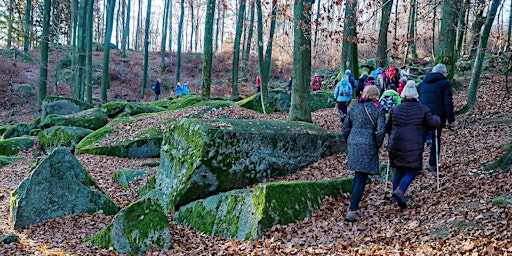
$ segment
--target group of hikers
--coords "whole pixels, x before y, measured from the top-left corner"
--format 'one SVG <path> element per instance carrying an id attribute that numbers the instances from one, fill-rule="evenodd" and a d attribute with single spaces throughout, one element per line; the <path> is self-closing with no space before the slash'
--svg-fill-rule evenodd
<path id="1" fill-rule="evenodd" d="M 432 70 L 417 86 L 415 80 L 409 80 L 409 70 L 406 66 L 398 70 L 393 66 L 388 68 L 384 73 L 382 67 L 377 69 L 369 75 L 364 73 L 357 82 L 350 70 L 346 70 L 336 86 L 334 94 L 342 127 L 342 133 L 347 145 L 348 169 L 355 172 L 352 184 L 352 192 L 350 204 L 345 220 L 351 222 L 359 221 L 361 218 L 358 212 L 368 176 L 379 174 L 379 149 L 383 144 L 386 133 L 389 134 L 387 149 L 389 153 L 389 165 L 395 169 L 393 181 L 392 203 L 403 209 L 407 208 L 405 194 L 409 186 L 423 168 L 423 157 L 424 145 L 430 132 L 432 139 L 429 160 L 429 171 L 438 173 L 438 159 L 441 140 L 441 131 L 447 124 L 451 127 L 457 127 L 453 107 L 452 84 L 446 77 L 448 68 L 443 64 L 437 64 Z M 357 103 L 348 109 L 354 90 Z"/>
<path id="2" fill-rule="evenodd" d="M 187 82 L 184 82 L 182 83 L 178 81 L 176 86 L 175 89 L 175 96 L 178 96 L 185 95 L 189 94 L 189 90 Z M 153 83 L 152 88 L 155 94 L 154 102 L 155 101 L 157 101 L 161 92 L 161 85 L 160 87 L 161 79 L 159 78 Z"/>

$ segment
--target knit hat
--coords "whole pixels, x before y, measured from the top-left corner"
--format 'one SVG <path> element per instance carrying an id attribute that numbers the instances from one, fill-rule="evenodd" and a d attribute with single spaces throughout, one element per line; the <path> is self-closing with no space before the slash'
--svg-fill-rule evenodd
<path id="1" fill-rule="evenodd" d="M 344 74 L 348 76 L 352 76 L 352 74 L 350 70 L 346 70 Z"/>
<path id="2" fill-rule="evenodd" d="M 407 81 L 406 85 L 402 91 L 401 94 L 401 98 L 406 99 L 414 99 L 418 100 L 419 96 L 418 92 L 416 88 L 416 83 L 412 80 L 408 80 L 410 81 Z"/>

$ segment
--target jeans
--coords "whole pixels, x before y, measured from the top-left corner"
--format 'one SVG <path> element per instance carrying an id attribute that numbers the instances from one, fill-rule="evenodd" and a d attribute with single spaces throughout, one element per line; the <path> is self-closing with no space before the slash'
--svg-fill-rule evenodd
<path id="1" fill-rule="evenodd" d="M 352 186 L 352 192 L 350 204 L 349 209 L 351 211 L 357 211 L 359 208 L 359 202 L 361 201 L 364 191 L 367 179 L 369 175 L 368 173 L 358 172 L 356 171 L 353 179 Z"/>
<path id="2" fill-rule="evenodd" d="M 441 134 L 442 128 L 438 128 L 440 129 L 437 129 L 437 138 L 435 135 L 435 130 L 430 131 L 432 135 L 431 134 L 432 140 L 432 144 L 430 148 L 429 165 L 430 166 L 436 166 L 436 152 L 439 158 L 439 154 L 441 146 Z M 424 142 L 427 137 L 429 130 L 424 129 L 423 134 L 424 138 Z M 436 150 L 436 145 L 437 147 L 437 153 Z"/>
<path id="3" fill-rule="evenodd" d="M 159 94 L 155 94 L 155 96 L 154 101 L 158 101 L 159 97 Z"/>
<path id="4" fill-rule="evenodd" d="M 393 180 L 393 191 L 397 189 L 398 187 L 405 195 L 405 193 L 409 186 L 415 178 L 416 177 L 419 170 L 415 169 L 405 168 L 396 168 L 396 169 Z"/>

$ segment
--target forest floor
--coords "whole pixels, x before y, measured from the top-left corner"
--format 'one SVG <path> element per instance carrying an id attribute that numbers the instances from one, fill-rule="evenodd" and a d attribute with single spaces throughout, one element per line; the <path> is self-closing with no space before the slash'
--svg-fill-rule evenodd
<path id="1" fill-rule="evenodd" d="M 442 136 L 443 142 L 440 158 L 440 191 L 436 186 L 436 175 L 424 170 L 412 184 L 407 193 L 409 208 L 403 211 L 384 198 L 385 192 L 390 193 L 392 183 L 375 180 L 367 186 L 360 208 L 362 222 L 348 223 L 343 220 L 348 208 L 349 194 L 343 194 L 335 198 L 326 198 L 323 205 L 307 218 L 292 224 L 275 226 L 267 231 L 262 238 L 254 241 L 240 241 L 205 235 L 172 220 L 170 215 L 173 249 L 149 252 L 148 255 L 349 255 L 360 254 L 393 255 L 498 255 L 512 254 L 512 205 L 496 206 L 491 205 L 492 199 L 499 196 L 512 197 L 512 172 L 487 171 L 486 167 L 497 159 L 512 142 L 512 95 L 507 92 L 503 77 L 499 75 L 483 75 L 478 92 L 478 105 L 470 112 L 456 116 L 460 126 L 454 131 L 444 130 Z M 80 242 L 110 224 L 112 217 L 98 213 L 93 215 L 83 214 L 55 218 L 18 230 L 13 230 L 9 215 L 9 205 L 10 194 L 26 176 L 35 161 L 33 153 L 41 151 L 36 147 L 27 152 L 21 152 L 17 161 L 0 169 L 0 235 L 15 233 L 20 236 L 20 243 L 0 244 L 0 255 L 122 255 L 112 250 L 103 249 Z M 120 169 L 145 169 L 144 163 L 157 163 L 159 159 L 131 159 L 92 155 L 78 155 L 78 159 L 108 195 L 119 205 L 123 207 L 139 199 L 137 191 L 144 183 L 147 177 L 135 181 L 130 189 L 125 189 L 112 181 L 113 173 Z M 347 170 L 346 154 L 338 154 L 321 160 L 290 176 L 270 180 L 317 180 L 348 177 L 353 173 Z M 2 98 L 0 109 L 0 123 L 30 122 L 37 114 L 32 104 L 21 104 L 19 99 L 11 98 L 9 84 L 0 86 Z M 13 84 L 26 83 L 37 86 L 37 65 L 1 59 L 0 64 L 0 82 Z M 326 109 L 312 113 L 314 123 L 333 131 L 340 132 L 340 123 L 335 109 Z M 134 83 L 130 88 L 116 79 L 108 96 L 119 94 L 121 98 L 137 98 L 141 86 Z M 287 119 L 287 113 L 264 115 L 234 108 L 222 110 L 240 118 Z M 455 108 L 460 110 L 466 102 L 468 77 L 458 79 L 464 86 L 454 94 Z M 220 86 L 211 94 L 224 95 L 229 94 L 229 86 Z M 381 148 L 380 163 L 387 163 L 387 153 Z M 250 86 L 240 91 L 251 94 Z M 143 100 L 149 101 L 152 97 L 149 92 Z M 124 77 L 130 74 L 120 73 L 113 77 Z"/>

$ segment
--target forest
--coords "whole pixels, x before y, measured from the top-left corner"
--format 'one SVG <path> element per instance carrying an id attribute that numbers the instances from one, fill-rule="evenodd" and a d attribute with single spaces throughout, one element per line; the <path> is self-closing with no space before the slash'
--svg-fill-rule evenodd
<path id="1" fill-rule="evenodd" d="M 344 222 L 350 198 L 348 193 L 323 198 L 321 206 L 305 218 L 292 223 L 275 225 L 256 240 L 239 240 L 206 234 L 175 220 L 172 212 L 168 213 L 171 244 L 168 248 L 154 248 L 138 254 L 147 255 L 342 255 L 365 254 L 390 255 L 440 255 L 453 254 L 502 255 L 512 253 L 512 236 L 509 229 L 512 217 L 511 167 L 512 119 L 509 73 L 511 69 L 512 0 L 454 0 L 345 0 L 341 1 L 309 0 L 165 0 L 161 1 L 143 0 L 0 0 L 0 131 L 33 125 L 41 116 L 44 101 L 53 95 L 77 100 L 98 108 L 116 102 L 126 102 L 153 107 L 181 98 L 174 93 L 177 82 L 188 82 L 192 96 L 208 105 L 211 101 L 236 102 L 258 95 L 263 113 L 229 105 L 217 109 L 189 108 L 153 113 L 152 119 L 136 115 L 136 124 L 116 124 L 129 132 L 120 132 L 111 143 L 131 137 L 133 132 L 167 119 L 184 119 L 192 114 L 206 120 L 226 118 L 278 121 L 304 121 L 335 133 L 341 132 L 336 107 L 312 111 L 315 93 L 332 94 L 340 75 L 350 69 L 355 77 L 379 67 L 410 67 L 410 78 L 418 84 L 435 64 L 442 63 L 448 67 L 448 79 L 452 82 L 458 129 L 444 131 L 440 162 L 440 189 L 436 189 L 436 176 L 424 170 L 410 187 L 409 209 L 401 210 L 386 199 L 385 191 L 389 191 L 389 181 L 377 178 L 369 184 L 363 200 L 363 220 L 357 223 Z M 11 194 L 29 174 L 40 159 L 48 155 L 35 132 L 41 132 L 42 125 L 22 135 L 36 141 L 34 146 L 4 157 L 0 151 L 0 238 L 0 255 L 125 255 L 114 248 L 102 248 L 83 241 L 110 225 L 114 218 L 104 213 L 65 215 L 15 230 L 10 214 Z M 136 158 L 84 153 L 75 155 L 78 161 L 117 206 L 126 207 L 141 199 L 140 191 L 159 169 L 160 157 Z M 354 174 L 347 169 L 347 154 L 343 152 L 319 160 L 291 175 L 265 179 L 264 182 L 301 181 L 318 181 L 350 177 Z M 293 80 L 289 111 L 271 112 L 272 92 L 286 90 L 290 76 Z M 133 181 L 127 189 L 112 179 L 117 170 L 153 170 Z M 310 81 L 316 72 L 323 78 L 321 92 L 310 92 Z M 150 86 L 159 78 L 162 86 L 161 100 L 153 103 L 154 93 Z M 381 167 L 386 165 L 388 154 L 384 148 L 379 150 Z M 258 75 L 261 79 L 261 93 L 256 93 L 255 80 Z M 429 156 L 425 149 L 424 162 Z"/>

